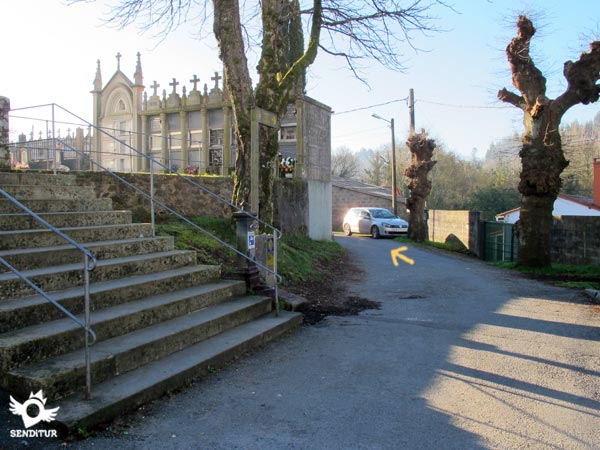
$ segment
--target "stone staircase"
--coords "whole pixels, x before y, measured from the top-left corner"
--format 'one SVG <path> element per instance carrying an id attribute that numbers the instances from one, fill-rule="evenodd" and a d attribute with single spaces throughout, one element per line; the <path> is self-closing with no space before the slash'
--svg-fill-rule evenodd
<path id="1" fill-rule="evenodd" d="M 219 266 L 197 265 L 195 251 L 175 250 L 172 237 L 152 237 L 151 225 L 132 223 L 130 211 L 113 211 L 110 198 L 97 199 L 91 187 L 77 187 L 74 176 L 24 173 L 0 173 L 0 187 L 94 253 L 98 259 L 97 267 L 91 272 L 91 324 L 99 339 L 91 349 L 92 399 L 84 402 L 85 371 L 82 329 L 0 264 L 0 386 L 21 402 L 40 389 L 44 391 L 49 406 L 60 407 L 55 424 L 60 427 L 91 426 L 109 422 L 113 418 L 221 366 L 228 361 L 277 337 L 300 324 L 302 320 L 300 314 L 281 311 L 279 318 L 273 314 L 271 298 L 246 294 L 245 282 L 222 279 Z M 0 203 L 0 255 L 73 313 L 82 318 L 84 300 L 82 254 L 1 196 Z"/>

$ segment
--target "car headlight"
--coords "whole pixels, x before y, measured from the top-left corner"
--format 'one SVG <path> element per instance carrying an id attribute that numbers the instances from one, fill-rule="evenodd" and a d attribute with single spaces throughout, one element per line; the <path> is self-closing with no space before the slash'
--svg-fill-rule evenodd
<path id="1" fill-rule="evenodd" d="M 392 226 L 388 223 L 385 222 L 381 224 L 383 225 L 381 226 L 385 227 L 389 227 Z"/>

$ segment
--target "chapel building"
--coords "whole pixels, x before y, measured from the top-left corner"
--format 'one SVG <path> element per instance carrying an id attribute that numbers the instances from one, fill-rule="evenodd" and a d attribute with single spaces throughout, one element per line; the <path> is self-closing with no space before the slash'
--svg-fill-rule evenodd
<path id="1" fill-rule="evenodd" d="M 234 169 L 236 150 L 232 109 L 220 75 L 217 71 L 210 77 L 211 83 L 204 83 L 200 89 L 200 78 L 194 73 L 189 80 L 189 91 L 185 84 L 173 77 L 160 92 L 161 85 L 154 79 L 149 92 L 145 90 L 140 52 L 138 54 L 132 81 L 121 69 L 121 54 L 117 53 L 117 69 L 107 83 L 103 84 L 100 63 L 98 60 L 93 91 L 93 114 L 95 159 L 108 169 L 120 172 L 149 171 L 149 160 L 130 148 L 134 148 L 160 162 L 165 166 L 184 173 L 230 175 Z M 311 139 L 301 131 L 313 128 L 305 121 L 313 119 L 321 125 L 330 125 L 331 108 L 300 94 L 295 102 L 291 103 L 281 123 L 280 133 L 280 153 L 283 158 L 294 158 L 294 176 L 311 176 L 302 173 L 306 167 L 307 148 Z M 164 167 L 157 167 L 154 171 L 163 171 Z M 324 144 L 319 135 L 319 146 Z"/>

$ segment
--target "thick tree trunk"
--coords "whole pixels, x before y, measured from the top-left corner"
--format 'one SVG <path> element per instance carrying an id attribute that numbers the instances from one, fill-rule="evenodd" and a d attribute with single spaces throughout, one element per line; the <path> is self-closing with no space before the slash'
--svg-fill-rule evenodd
<path id="1" fill-rule="evenodd" d="M 214 32 L 219 44 L 220 57 L 224 64 L 226 85 L 232 104 L 236 128 L 237 148 L 235 179 L 232 200 L 236 204 L 249 200 L 251 183 L 250 176 L 250 109 L 256 106 L 276 114 L 280 117 L 285 113 L 290 97 L 290 92 L 296 88 L 297 80 L 303 75 L 305 70 L 315 59 L 318 46 L 321 21 L 321 0 L 314 0 L 313 17 L 310 42 L 305 53 L 290 66 L 290 50 L 289 33 L 290 21 L 294 14 L 299 14 L 298 4 L 284 0 L 265 0 L 261 2 L 261 16 L 263 28 L 262 50 L 258 65 L 259 83 L 253 91 L 246 58 L 239 12 L 239 4 L 237 0 L 212 0 L 215 11 Z M 259 214 L 260 218 L 268 222 L 272 220 L 272 190 L 274 181 L 276 157 L 278 153 L 278 131 L 267 127 L 261 127 L 259 143 Z"/>
<path id="2" fill-rule="evenodd" d="M 563 154 L 560 136 L 558 129 L 559 124 L 551 108 L 547 109 L 535 119 L 525 112 L 525 121 L 526 129 L 523 139 L 523 145 L 520 155 L 522 162 L 522 170 L 520 176 L 519 191 L 522 195 L 520 218 L 518 226 L 518 250 L 517 263 L 530 267 L 539 267 L 551 264 L 550 243 L 553 220 L 552 216 L 553 206 L 561 187 L 561 173 L 568 164 Z"/>
<path id="3" fill-rule="evenodd" d="M 518 34 L 507 47 L 506 52 L 511 68 L 513 85 L 517 88 L 521 95 L 502 89 L 498 94 L 498 98 L 522 110 L 524 114 L 525 131 L 522 139 L 523 146 L 521 152 L 522 170 L 520 176 L 519 191 L 522 196 L 520 218 L 517 228 L 519 243 L 517 264 L 533 267 L 547 266 L 551 264 L 550 245 L 553 206 L 561 187 L 561 173 L 568 164 L 563 154 L 559 128 L 562 117 L 569 108 L 578 103 L 587 104 L 599 100 L 600 88 L 596 83 L 600 77 L 600 41 L 592 42 L 590 53 L 583 53 L 576 63 L 569 61 L 565 63 L 563 72 L 568 82 L 567 90 L 553 101 L 546 96 L 546 80 L 530 58 L 530 42 L 536 31 L 530 20 L 524 16 L 520 16 L 517 24 Z"/>
<path id="4" fill-rule="evenodd" d="M 213 0 L 214 14 L 214 33 L 219 45 L 220 58 L 224 66 L 224 75 L 227 91 L 232 107 L 234 120 L 237 149 L 232 203 L 239 205 L 243 202 L 248 202 L 250 195 L 250 111 L 254 103 L 252 81 L 249 73 L 239 12 L 240 8 L 238 0 Z"/>
<path id="5" fill-rule="evenodd" d="M 428 237 L 428 230 L 424 215 L 426 199 L 431 191 L 432 184 L 428 177 L 428 175 L 436 162 L 431 160 L 436 145 L 434 140 L 427 138 L 425 131 L 420 134 L 411 135 L 406 143 L 412 155 L 412 163 L 405 171 L 405 175 L 409 180 L 408 187 L 410 191 L 410 195 L 406 203 L 409 210 L 409 222 L 408 237 L 417 242 L 424 242 Z"/>

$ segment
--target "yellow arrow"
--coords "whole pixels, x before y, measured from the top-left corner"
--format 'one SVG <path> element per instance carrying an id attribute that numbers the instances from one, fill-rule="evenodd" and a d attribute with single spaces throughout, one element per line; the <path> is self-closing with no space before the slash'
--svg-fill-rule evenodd
<path id="1" fill-rule="evenodd" d="M 407 251 L 407 246 L 403 246 L 398 248 L 390 251 L 391 255 L 391 256 L 394 266 L 399 266 L 398 258 L 411 265 L 414 265 L 414 260 L 402 254 L 402 252 Z"/>

